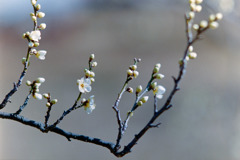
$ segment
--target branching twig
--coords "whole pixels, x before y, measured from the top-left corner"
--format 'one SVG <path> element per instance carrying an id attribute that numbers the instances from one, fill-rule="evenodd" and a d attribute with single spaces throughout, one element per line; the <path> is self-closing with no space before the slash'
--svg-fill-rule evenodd
<path id="1" fill-rule="evenodd" d="M 27 105 L 29 100 L 32 93 L 32 90 L 30 90 L 30 91 L 24 102 L 24 104 L 20 106 L 19 110 L 16 111 L 15 114 L 20 114 L 22 111 L 26 106 Z"/>
<path id="2" fill-rule="evenodd" d="M 128 123 L 133 113 L 142 104 L 138 102 L 146 102 L 144 95 L 153 88 L 153 80 L 156 79 L 154 70 L 149 81 L 145 89 L 142 92 L 142 86 L 139 92 L 136 92 L 136 99 L 131 109 L 128 113 L 126 119 L 122 121 L 119 108 L 119 104 L 129 82 L 129 81 L 138 76 L 137 67 L 136 65 L 141 59 L 134 59 L 134 65 L 130 66 L 127 72 L 128 76 L 112 108 L 113 108 L 116 114 L 118 126 L 118 133 L 116 141 L 116 144 L 99 139 L 69 132 L 64 130 L 57 126 L 64 118 L 74 110 L 82 107 L 86 108 L 91 106 L 93 108 L 87 111 L 90 113 L 95 107 L 94 100 L 92 95 L 86 102 L 82 100 L 80 105 L 77 104 L 81 98 L 82 93 L 89 92 L 91 91 L 90 83 L 94 82 L 95 73 L 91 69 L 98 64 L 92 61 L 95 55 L 91 54 L 89 61 L 89 70 L 85 68 L 85 78 L 78 80 L 80 92 L 72 107 L 62 113 L 62 114 L 52 125 L 48 125 L 48 121 L 50 117 L 51 108 L 57 101 L 56 99 L 51 101 L 50 98 L 50 94 L 46 95 L 48 101 L 47 105 L 48 109 L 45 116 L 45 122 L 43 123 L 28 119 L 20 115 L 22 111 L 26 106 L 31 95 L 35 93 L 35 98 L 38 90 L 37 80 L 32 84 L 32 88 L 25 100 L 23 105 L 14 113 L 0 112 L 0 118 L 5 119 L 13 120 L 40 130 L 45 133 L 52 132 L 65 137 L 70 141 L 74 139 L 95 144 L 109 149 L 111 153 L 118 157 L 122 157 L 131 152 L 131 150 L 137 143 L 140 139 L 149 129 L 158 127 L 161 123 L 155 123 L 156 119 L 164 112 L 172 107 L 171 103 L 174 96 L 180 89 L 180 84 L 186 71 L 188 58 L 191 58 L 189 53 L 192 46 L 196 41 L 200 39 L 200 35 L 208 29 L 216 27 L 219 24 L 215 21 L 222 19 L 222 15 L 209 17 L 209 21 L 203 21 L 201 25 L 195 27 L 196 33 L 194 37 L 192 32 L 193 24 L 193 18 L 196 12 L 200 12 L 201 6 L 196 7 L 195 1 L 190 1 L 195 4 L 190 4 L 191 11 L 188 16 L 185 16 L 186 24 L 187 45 L 182 58 L 179 63 L 179 71 L 177 77 L 173 77 L 174 85 L 164 105 L 159 110 L 157 104 L 157 95 L 154 95 L 154 110 L 153 115 L 148 122 L 120 152 L 121 147 L 120 142 L 128 126 Z M 34 54 L 40 58 L 38 59 L 45 59 L 46 51 L 40 51 L 42 55 L 36 55 L 36 49 L 34 53 L 31 48 L 39 45 L 38 41 L 41 37 L 38 35 L 31 39 L 29 35 L 26 37 L 31 44 L 28 48 L 23 70 L 17 83 L 14 83 L 13 89 L 7 94 L 0 105 L 0 110 L 4 108 L 10 100 L 11 96 L 16 92 L 22 83 L 23 79 L 26 75 L 29 64 L 30 54 Z M 39 29 L 37 25 L 37 13 L 39 18 L 45 14 L 37 12 L 42 7 L 36 6 L 36 0 L 31 0 L 34 9 L 34 13 L 30 13 L 34 22 L 33 32 Z M 37 98 L 42 99 L 41 95 Z M 202 3 L 199 0 L 197 4 Z M 46 28 L 46 26 L 43 25 L 42 28 Z M 196 57 L 196 54 L 191 57 Z M 39 82 L 44 81 L 40 79 Z"/>

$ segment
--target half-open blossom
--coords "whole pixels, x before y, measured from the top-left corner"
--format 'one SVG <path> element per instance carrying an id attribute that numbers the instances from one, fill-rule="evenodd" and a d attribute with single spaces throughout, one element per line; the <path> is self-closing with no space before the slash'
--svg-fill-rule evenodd
<path id="1" fill-rule="evenodd" d="M 37 53 L 35 55 L 38 59 L 43 60 L 45 59 L 45 55 L 47 54 L 47 51 L 43 50 L 41 50 L 37 51 Z"/>
<path id="2" fill-rule="evenodd" d="M 166 90 L 163 86 L 159 85 L 153 90 L 154 95 L 159 99 L 161 99 L 162 98 L 164 93 L 165 93 Z"/>
<path id="3" fill-rule="evenodd" d="M 91 90 L 91 85 L 90 87 L 91 83 L 91 80 L 88 78 L 83 78 L 85 77 L 82 78 L 78 80 L 77 79 L 77 84 L 79 88 L 79 91 L 83 93 L 88 92 L 92 91 Z"/>
<path id="4" fill-rule="evenodd" d="M 90 97 L 87 101 L 84 106 L 84 110 L 88 113 L 86 114 L 89 114 L 94 110 L 96 106 L 94 102 L 94 95 L 90 96 Z"/>
<path id="5" fill-rule="evenodd" d="M 38 30 L 34 31 L 32 31 L 29 36 L 30 40 L 35 41 L 39 41 L 41 38 L 41 32 Z"/>

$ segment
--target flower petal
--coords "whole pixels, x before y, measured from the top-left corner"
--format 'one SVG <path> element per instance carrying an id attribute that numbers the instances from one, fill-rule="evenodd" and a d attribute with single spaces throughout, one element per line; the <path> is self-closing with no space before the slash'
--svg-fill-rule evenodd
<path id="1" fill-rule="evenodd" d="M 90 85 L 86 85 L 84 88 L 84 89 L 86 92 L 90 92 L 92 88 Z"/>
<path id="2" fill-rule="evenodd" d="M 163 86 L 159 85 L 157 87 L 157 94 L 164 94 L 166 90 Z"/>

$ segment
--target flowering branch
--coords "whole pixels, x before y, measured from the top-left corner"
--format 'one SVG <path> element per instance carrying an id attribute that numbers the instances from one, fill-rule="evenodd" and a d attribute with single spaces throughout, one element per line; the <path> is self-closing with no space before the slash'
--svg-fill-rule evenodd
<path id="1" fill-rule="evenodd" d="M 180 90 L 180 84 L 186 71 L 188 61 L 197 57 L 196 52 L 193 52 L 193 44 L 198 40 L 203 33 L 209 29 L 214 29 L 218 27 L 218 23 L 217 21 L 222 19 L 222 14 L 220 13 L 210 15 L 208 21 L 204 20 L 198 24 L 194 24 L 194 18 L 196 13 L 200 12 L 202 8 L 201 4 L 202 0 L 189 0 L 190 11 L 185 16 L 187 44 L 183 55 L 179 62 L 179 71 L 177 77 L 173 77 L 174 85 L 164 105 L 159 108 L 157 104 L 158 100 L 162 98 L 166 90 L 162 85 L 158 85 L 155 80 L 161 80 L 165 76 L 159 73 L 161 64 L 157 63 L 154 67 L 150 78 L 144 90 L 140 84 L 135 91 L 136 98 L 133 105 L 127 113 L 126 119 L 122 120 L 119 107 L 122 97 L 125 92 L 134 93 L 133 87 L 128 87 L 130 81 L 138 77 L 139 73 L 137 70 L 137 64 L 142 60 L 134 58 L 134 64 L 129 66 L 127 73 L 127 77 L 121 89 L 113 106 L 112 107 L 115 112 L 118 126 L 118 132 L 116 140 L 116 143 L 114 143 L 91 137 L 66 131 L 58 126 L 63 119 L 73 111 L 83 107 L 87 114 L 90 114 L 95 108 L 94 95 L 90 95 L 88 99 L 82 98 L 83 93 L 84 94 L 90 93 L 92 89 L 92 85 L 95 81 L 95 74 L 93 70 L 97 65 L 94 54 L 91 54 L 88 61 L 88 69 L 84 69 L 85 76 L 77 80 L 77 84 L 79 91 L 78 97 L 70 108 L 64 111 L 60 117 L 52 124 L 48 124 L 52 107 L 57 103 L 57 99 L 52 99 L 49 93 L 40 94 L 39 89 L 41 85 L 45 80 L 44 78 L 40 77 L 33 81 L 26 81 L 26 85 L 30 87 L 30 90 L 24 102 L 15 113 L 0 112 L 0 118 L 5 119 L 13 120 L 40 130 L 41 132 L 45 133 L 52 132 L 65 137 L 70 141 L 73 139 L 95 144 L 109 149 L 109 151 L 117 157 L 122 157 L 131 152 L 132 149 L 140 139 L 149 129 L 159 127 L 160 123 L 155 122 L 160 115 L 172 107 L 172 100 L 176 92 Z M 38 11 L 41 9 L 41 5 L 37 4 L 37 0 L 31 0 L 34 12 L 30 14 L 31 18 L 34 23 L 33 31 L 24 33 L 22 37 L 28 40 L 27 56 L 22 59 L 22 62 L 24 66 L 23 70 L 17 83 L 14 83 L 13 89 L 7 94 L 0 105 L 0 110 L 4 108 L 10 100 L 11 96 L 18 90 L 27 72 L 30 62 L 30 56 L 35 55 L 39 60 L 44 60 L 47 51 L 43 50 L 37 50 L 34 48 L 40 46 L 39 41 L 41 38 L 41 33 L 40 31 L 46 28 L 46 23 L 41 23 L 38 27 L 37 18 L 44 18 L 45 13 Z M 148 101 L 149 97 L 145 95 L 151 90 L 153 93 L 154 98 L 153 115 L 149 119 L 148 123 L 141 129 L 125 147 L 121 151 L 121 141 L 128 127 L 128 123 L 135 110 L 140 108 Z M 23 110 L 27 105 L 31 96 L 36 99 L 40 100 L 44 97 L 47 101 L 46 105 L 47 109 L 44 123 L 38 122 L 34 120 L 30 120 L 25 117 L 20 115 Z M 196 34 L 192 34 L 194 30 Z"/>

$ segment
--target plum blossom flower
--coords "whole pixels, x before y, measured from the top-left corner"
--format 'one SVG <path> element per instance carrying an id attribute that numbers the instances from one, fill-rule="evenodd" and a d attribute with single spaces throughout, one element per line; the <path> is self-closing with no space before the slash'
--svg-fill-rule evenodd
<path id="1" fill-rule="evenodd" d="M 84 109 L 87 113 L 88 114 L 89 114 L 94 110 L 96 106 L 94 102 L 94 95 L 90 96 L 90 97 L 87 101 L 86 103 L 85 101 Z"/>
<path id="2" fill-rule="evenodd" d="M 77 84 L 80 92 L 85 93 L 86 92 L 90 92 L 91 90 L 91 85 L 90 87 L 91 83 L 91 80 L 88 78 L 83 78 L 85 77 L 82 78 L 77 80 Z"/>
<path id="3" fill-rule="evenodd" d="M 43 50 L 39 50 L 35 55 L 38 59 L 43 60 L 45 59 L 45 55 L 47 54 L 47 51 Z"/>
<path id="4" fill-rule="evenodd" d="M 34 31 L 32 31 L 29 36 L 30 40 L 35 41 L 39 41 L 41 38 L 41 32 L 38 30 Z"/>
<path id="5" fill-rule="evenodd" d="M 166 90 L 163 86 L 159 85 L 153 90 L 154 95 L 159 99 L 162 99 L 163 95 L 164 94 Z"/>

